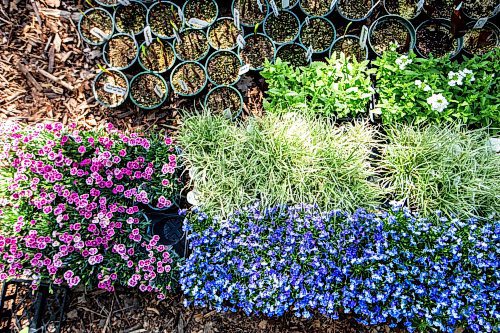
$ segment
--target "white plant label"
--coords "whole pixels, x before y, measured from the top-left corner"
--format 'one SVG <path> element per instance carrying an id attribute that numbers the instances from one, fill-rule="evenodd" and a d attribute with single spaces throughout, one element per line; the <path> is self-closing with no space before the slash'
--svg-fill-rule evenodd
<path id="1" fill-rule="evenodd" d="M 417 4 L 417 12 L 419 12 L 423 9 L 425 2 L 425 0 L 419 0 Z"/>
<path id="2" fill-rule="evenodd" d="M 234 11 L 233 15 L 234 17 L 234 24 L 239 30 L 240 28 L 240 15 L 239 10 L 235 8 Z"/>
<path id="3" fill-rule="evenodd" d="M 496 153 L 500 153 L 500 138 L 490 138 L 490 140 L 489 141 L 493 151 Z"/>
<path id="4" fill-rule="evenodd" d="M 263 9 L 263 5 L 261 1 L 262 0 L 256 0 L 257 4 L 259 8 L 259 11 L 261 12 L 265 11 Z"/>
<path id="5" fill-rule="evenodd" d="M 126 94 L 127 90 L 124 88 L 112 85 L 113 84 L 106 83 L 103 88 L 105 92 L 118 95 L 123 96 Z"/>
<path id="6" fill-rule="evenodd" d="M 240 67 L 239 71 L 239 75 L 242 75 L 248 72 L 249 72 L 250 68 L 250 65 L 248 64 L 243 65 L 245 66 Z"/>
<path id="7" fill-rule="evenodd" d="M 149 25 L 144 28 L 144 36 L 146 45 L 148 46 L 152 43 L 153 39 L 151 29 Z"/>
<path id="8" fill-rule="evenodd" d="M 479 19 L 478 20 L 475 24 L 473 28 L 474 29 L 479 29 L 483 28 L 487 21 L 488 21 L 488 17 L 484 17 Z"/>
<path id="9" fill-rule="evenodd" d="M 224 117 L 226 117 L 228 119 L 232 119 L 232 115 L 231 110 L 230 108 L 226 108 L 223 112 Z"/>
<path id="10" fill-rule="evenodd" d="M 199 205 L 198 196 L 197 192 L 193 190 L 188 192 L 186 198 L 188 202 L 189 203 L 194 206 L 195 206 Z"/>
<path id="11" fill-rule="evenodd" d="M 370 16 L 368 15 L 372 15 L 371 14 L 376 7 L 380 4 L 381 0 L 380 0 L 372 6 L 367 15 Z"/>
<path id="12" fill-rule="evenodd" d="M 307 62 L 308 60 L 309 62 L 312 58 L 313 53 L 313 49 L 311 45 L 310 45 L 307 50 L 306 55 Z"/>
<path id="13" fill-rule="evenodd" d="M 182 42 L 182 40 L 177 30 L 175 29 L 173 30 L 174 34 L 174 35 L 176 39 L 177 43 L 181 44 Z"/>
<path id="14" fill-rule="evenodd" d="M 367 40 L 368 34 L 368 27 L 365 25 L 364 24 L 361 30 L 360 37 L 360 44 L 361 48 L 365 48 Z"/>
<path id="15" fill-rule="evenodd" d="M 500 4 L 498 4 L 495 8 L 492 14 L 492 16 L 496 16 L 499 12 L 500 14 Z"/>
<path id="16" fill-rule="evenodd" d="M 189 91 L 189 89 L 185 81 L 181 80 L 179 80 L 179 84 L 180 84 L 182 90 L 185 91 Z"/>
<path id="17" fill-rule="evenodd" d="M 270 0 L 269 2 L 273 11 L 273 12 L 276 17 L 279 16 L 279 11 L 277 6 L 274 0 Z"/>
<path id="18" fill-rule="evenodd" d="M 239 48 L 242 49 L 245 47 L 246 43 L 243 36 L 242 35 L 238 35 L 237 40 L 236 39 Z"/>
<path id="19" fill-rule="evenodd" d="M 127 6 L 131 4 L 129 0 L 118 0 L 118 4 L 119 3 L 124 6 Z"/>
<path id="20" fill-rule="evenodd" d="M 461 9 L 463 2 L 460 2 L 455 8 L 456 11 L 459 11 Z"/>
<path id="21" fill-rule="evenodd" d="M 184 22 L 184 16 L 183 12 L 181 8 L 178 8 L 178 15 L 182 23 L 183 20 Z"/>
<path id="22" fill-rule="evenodd" d="M 191 18 L 190 20 L 189 18 L 188 24 L 202 27 L 203 28 L 208 26 L 209 24 L 209 23 L 203 20 L 196 18 Z"/>
<path id="23" fill-rule="evenodd" d="M 282 0 L 282 8 L 285 9 L 289 7 L 290 5 L 290 0 Z"/>
<path id="24" fill-rule="evenodd" d="M 308 26 L 310 24 L 310 20 L 309 16 L 306 16 L 305 20 L 305 24 Z"/>
<path id="25" fill-rule="evenodd" d="M 155 93 L 158 97 L 163 98 L 164 94 L 160 85 L 158 83 L 156 86 L 155 84 L 154 91 Z"/>
<path id="26" fill-rule="evenodd" d="M 331 4 L 330 5 L 330 10 L 332 10 L 335 6 L 337 4 L 338 0 L 332 0 Z"/>
<path id="27" fill-rule="evenodd" d="M 108 35 L 103 31 L 100 29 L 96 27 L 93 27 L 90 31 L 91 34 L 95 36 L 101 40 L 105 40 L 109 39 L 109 35 Z"/>

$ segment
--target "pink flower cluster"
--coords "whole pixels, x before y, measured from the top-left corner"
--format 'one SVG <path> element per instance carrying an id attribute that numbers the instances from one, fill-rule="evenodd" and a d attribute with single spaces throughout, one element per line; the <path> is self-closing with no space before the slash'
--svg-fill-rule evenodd
<path id="1" fill-rule="evenodd" d="M 0 167 L 0 193 L 2 193 L 0 221 L 0 280 L 23 276 L 33 278 L 37 281 L 47 280 L 57 284 L 66 284 L 71 288 L 84 282 L 112 292 L 117 284 L 136 287 L 145 292 L 156 292 L 161 300 L 171 287 L 172 258 L 166 248 L 158 243 L 158 236 L 151 237 L 147 232 L 149 223 L 136 203 L 148 204 L 154 200 L 159 208 L 170 207 L 179 187 L 177 156 L 171 139 L 157 136 L 146 138 L 134 133 L 127 135 L 116 130 L 110 124 L 105 130 L 86 132 L 76 131 L 72 125 L 67 130 L 60 124 L 50 124 L 24 128 L 16 124 L 8 124 L 0 127 L 0 136 L 5 144 L 0 153 L 0 158 L 8 162 L 8 167 Z"/>

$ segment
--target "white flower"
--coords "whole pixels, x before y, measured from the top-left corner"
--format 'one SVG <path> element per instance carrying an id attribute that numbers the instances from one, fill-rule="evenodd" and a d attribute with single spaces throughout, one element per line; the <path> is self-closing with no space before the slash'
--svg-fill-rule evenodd
<path id="1" fill-rule="evenodd" d="M 428 85 L 427 85 L 422 89 L 426 92 L 431 91 L 432 90 L 430 86 Z"/>
<path id="2" fill-rule="evenodd" d="M 457 83 L 457 81 L 453 80 L 452 80 L 447 83 L 451 86 L 455 86 Z"/>
<path id="3" fill-rule="evenodd" d="M 452 71 L 451 70 L 448 74 L 448 78 L 450 79 L 454 78 L 456 73 Z"/>
<path id="4" fill-rule="evenodd" d="M 422 85 L 422 81 L 420 80 L 415 80 L 415 82 L 414 82 L 416 86 L 420 86 L 419 87 Z"/>
<path id="5" fill-rule="evenodd" d="M 445 97 L 441 94 L 433 94 L 432 96 L 427 99 L 427 103 L 430 105 L 433 110 L 440 112 L 442 112 L 448 105 L 449 104 Z"/>
<path id="6" fill-rule="evenodd" d="M 405 69 L 407 65 L 412 63 L 412 59 L 409 59 L 408 56 L 404 55 L 402 55 L 394 61 L 399 66 L 400 70 L 404 70 Z"/>

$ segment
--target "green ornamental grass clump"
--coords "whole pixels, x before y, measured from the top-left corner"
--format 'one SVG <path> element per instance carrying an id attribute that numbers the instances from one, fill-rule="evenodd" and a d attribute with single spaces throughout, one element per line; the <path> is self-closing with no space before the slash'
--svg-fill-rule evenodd
<path id="1" fill-rule="evenodd" d="M 396 200 L 406 200 L 409 207 L 417 210 L 424 214 L 428 214 L 435 210 L 440 210 L 447 214 L 457 214 L 486 216 L 491 213 L 500 212 L 500 155 L 494 153 L 488 143 L 486 132 L 482 130 L 469 131 L 461 127 L 431 125 L 422 128 L 406 125 L 395 125 L 387 128 L 387 134 L 388 144 L 384 146 L 381 161 L 381 167 L 385 172 L 383 183 L 393 195 Z"/>
<path id="2" fill-rule="evenodd" d="M 374 92 L 371 85 L 370 74 L 375 73 L 374 69 L 368 69 L 368 61 L 359 62 L 354 58 L 347 57 L 342 53 L 334 53 L 330 59 L 326 59 L 326 62 L 314 62 L 309 66 L 296 68 L 278 58 L 274 64 L 266 63 L 264 69 L 261 73 L 269 87 L 267 93 L 268 97 L 264 103 L 265 110 L 270 113 L 287 111 L 292 109 L 304 113 L 315 115 L 334 116 L 338 118 L 355 117 L 361 113 L 366 113 L 369 100 Z"/>
<path id="3" fill-rule="evenodd" d="M 394 123 L 403 121 L 415 123 L 429 122 L 459 121 L 467 124 L 500 126 L 500 78 L 497 74 L 500 70 L 500 48 L 481 56 L 477 56 L 459 63 L 446 57 L 425 59 L 418 58 L 412 51 L 408 56 L 400 55 L 395 52 L 385 52 L 382 57 L 377 59 L 374 63 L 378 67 L 377 74 L 377 91 L 379 95 L 379 101 L 377 107 L 381 112 L 384 123 Z"/>
<path id="4" fill-rule="evenodd" d="M 221 116 L 203 114 L 189 117 L 184 122 L 180 130 L 179 140 L 184 150 L 184 156 L 192 173 L 192 180 L 201 205 L 205 212 L 224 216 L 233 211 L 259 200 L 265 206 L 285 203 L 311 202 L 323 207 L 346 209 L 376 205 L 382 195 L 382 191 L 376 184 L 376 171 L 371 165 L 370 151 L 376 145 L 375 130 L 365 123 L 358 123 L 335 127 L 330 122 L 312 119 L 298 113 L 291 112 L 283 115 L 270 115 L 262 119 L 254 119 L 239 126 Z"/>

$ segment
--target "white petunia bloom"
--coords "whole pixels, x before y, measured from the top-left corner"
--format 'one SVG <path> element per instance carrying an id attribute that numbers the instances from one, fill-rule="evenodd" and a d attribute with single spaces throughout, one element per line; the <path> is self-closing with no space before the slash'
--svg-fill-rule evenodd
<path id="1" fill-rule="evenodd" d="M 422 81 L 420 80 L 415 80 L 415 82 L 414 82 L 416 86 L 420 86 L 419 87 L 422 85 Z"/>
<path id="2" fill-rule="evenodd" d="M 433 94 L 432 96 L 427 99 L 427 103 L 430 105 L 433 110 L 440 112 L 442 112 L 448 105 L 449 104 L 445 97 L 441 94 Z"/>
<path id="3" fill-rule="evenodd" d="M 395 62 L 399 67 L 401 71 L 405 69 L 407 65 L 412 63 L 412 59 L 409 59 L 408 56 L 404 55 L 402 55 L 396 59 Z"/>
<path id="4" fill-rule="evenodd" d="M 428 85 L 427 85 L 422 89 L 426 92 L 431 91 L 432 90 L 430 86 Z"/>

